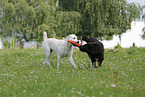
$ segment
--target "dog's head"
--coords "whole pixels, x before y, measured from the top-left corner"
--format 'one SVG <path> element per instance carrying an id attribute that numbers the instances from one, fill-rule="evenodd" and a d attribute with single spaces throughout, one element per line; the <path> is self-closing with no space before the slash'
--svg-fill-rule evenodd
<path id="1" fill-rule="evenodd" d="M 73 41 L 77 43 L 79 43 L 79 40 L 78 40 L 76 35 L 75 34 L 71 34 L 65 39 Z M 73 44 L 69 43 L 68 43 L 69 46 Z"/>
<path id="2" fill-rule="evenodd" d="M 91 39 L 87 37 L 88 36 L 82 35 L 82 40 L 87 42 Z"/>
<path id="3" fill-rule="evenodd" d="M 69 40 L 73 41 L 78 42 L 77 36 L 75 34 L 71 34 L 66 38 Z"/>
<path id="4" fill-rule="evenodd" d="M 83 38 L 81 39 L 85 41 L 87 39 L 85 38 L 89 38 L 83 35 L 82 36 L 81 38 Z"/>

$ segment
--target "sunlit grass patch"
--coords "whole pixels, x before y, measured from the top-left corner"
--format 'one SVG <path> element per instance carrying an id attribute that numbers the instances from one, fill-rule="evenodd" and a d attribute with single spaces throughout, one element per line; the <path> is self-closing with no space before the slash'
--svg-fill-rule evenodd
<path id="1" fill-rule="evenodd" d="M 26 49 L 22 50 L 20 49 L 16 49 L 12 50 L 9 54 L 9 50 L 0 50 L 0 89 L 0 95 L 3 97 L 11 96 L 24 97 L 22 96 L 29 97 L 57 97 L 81 97 L 79 96 L 85 97 L 89 96 L 90 97 L 129 97 L 133 96 L 136 97 L 145 97 L 144 89 L 145 91 L 145 59 L 144 61 L 145 53 L 145 48 L 129 48 L 131 49 L 105 50 L 105 59 L 103 62 L 102 67 L 94 69 L 89 58 L 87 54 L 81 52 L 77 49 L 74 49 L 73 59 L 77 65 L 77 69 L 74 69 L 72 65 L 66 58 L 61 59 L 60 69 L 57 71 L 57 56 L 53 53 L 50 59 L 50 61 L 52 68 L 47 65 L 43 68 L 43 62 L 45 59 L 45 55 L 42 49 Z"/>

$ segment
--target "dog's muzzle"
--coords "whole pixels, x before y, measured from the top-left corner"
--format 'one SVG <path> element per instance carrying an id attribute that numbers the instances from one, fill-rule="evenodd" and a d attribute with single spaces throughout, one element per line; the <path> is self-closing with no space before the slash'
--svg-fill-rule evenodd
<path id="1" fill-rule="evenodd" d="M 79 41 L 74 41 L 74 42 L 79 44 Z M 73 44 L 71 44 L 74 46 L 77 46 Z"/>
<path id="2" fill-rule="evenodd" d="M 79 43 L 79 41 L 75 42 L 78 43 Z"/>

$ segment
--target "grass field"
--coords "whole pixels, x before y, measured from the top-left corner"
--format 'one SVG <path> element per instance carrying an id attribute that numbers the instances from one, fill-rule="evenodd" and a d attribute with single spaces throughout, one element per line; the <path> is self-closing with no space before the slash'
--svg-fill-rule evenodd
<path id="1" fill-rule="evenodd" d="M 15 49 L 11 52 L 7 49 L 0 50 L 0 97 L 145 97 L 145 48 L 131 48 L 127 49 L 123 49 L 105 50 L 105 59 L 103 62 L 102 67 L 95 69 L 91 66 L 91 62 L 87 55 L 87 54 L 81 52 L 77 49 L 74 49 L 74 53 L 73 56 L 74 60 L 77 65 L 77 69 L 74 69 L 67 59 L 68 58 L 62 58 L 60 68 L 61 69 L 57 70 L 56 62 L 57 63 L 56 55 L 53 53 L 51 57 L 50 62 L 53 67 L 51 68 L 47 65 L 43 68 L 43 62 L 45 58 L 45 55 L 42 49 L 25 49 L 23 50 L 19 49 Z"/>

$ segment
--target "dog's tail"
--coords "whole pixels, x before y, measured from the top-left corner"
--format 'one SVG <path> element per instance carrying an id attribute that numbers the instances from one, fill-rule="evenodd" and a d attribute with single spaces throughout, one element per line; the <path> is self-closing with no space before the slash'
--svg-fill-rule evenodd
<path id="1" fill-rule="evenodd" d="M 47 38 L 47 34 L 44 30 L 43 35 L 43 40 L 46 40 Z"/>

